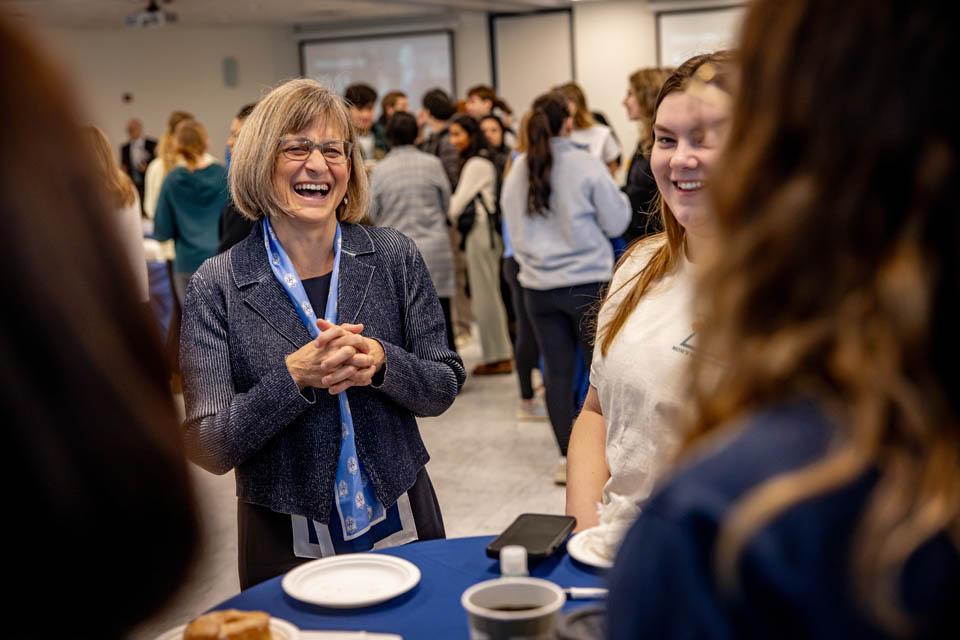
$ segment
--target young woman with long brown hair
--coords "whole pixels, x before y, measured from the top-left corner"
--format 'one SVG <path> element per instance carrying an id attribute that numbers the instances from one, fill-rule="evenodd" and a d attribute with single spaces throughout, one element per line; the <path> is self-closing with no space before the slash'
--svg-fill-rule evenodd
<path id="1" fill-rule="evenodd" d="M 960 378 L 956 375 L 960 244 L 960 130 L 954 104 L 944 99 L 944 82 L 960 62 L 957 15 L 952 6 L 933 2 L 896 3 L 756 0 L 743 26 L 740 62 L 743 84 L 734 105 L 728 149 L 720 162 L 725 180 L 714 185 L 714 206 L 722 247 L 697 290 L 705 316 L 693 372 L 693 418 L 684 452 L 685 466 L 650 500 L 623 545 L 611 578 L 609 637 L 814 637 L 818 638 L 953 637 L 960 635 L 960 428 Z M 706 360 L 719 358 L 725 365 L 719 381 Z"/>
<path id="2" fill-rule="evenodd" d="M 702 77 L 707 77 L 707 86 L 722 92 L 729 74 L 724 66 L 729 54 L 719 53 L 692 57 L 665 80 L 655 106 L 654 141 L 650 166 L 662 194 L 658 208 L 665 231 L 631 246 L 621 259 L 598 319 L 597 344 L 591 370 L 591 385 L 571 438 L 567 512 L 577 518 L 580 529 L 604 524 L 602 539 L 611 554 L 642 504 L 673 459 L 679 434 L 672 423 L 673 416 L 688 400 L 682 376 L 695 347 L 697 329 L 693 314 L 694 261 L 702 260 L 714 231 L 706 187 L 712 183 L 712 170 L 722 142 L 722 130 L 728 114 L 727 103 L 718 104 L 702 96 Z"/>
<path id="3" fill-rule="evenodd" d="M 227 169 L 207 154 L 208 138 L 204 126 L 195 120 L 186 120 L 178 123 L 174 136 L 178 156 L 183 164 L 170 172 L 164 180 L 157 206 L 154 233 L 157 240 L 174 240 L 176 248 L 173 273 L 173 282 L 177 299 L 182 303 L 187 283 L 202 262 L 216 254 L 219 240 L 219 220 L 227 198 Z"/>
<path id="4" fill-rule="evenodd" d="M 570 135 L 571 140 L 585 149 L 592 155 L 600 159 L 609 169 L 611 173 L 615 173 L 620 165 L 621 147 L 610 127 L 596 121 L 587 104 L 586 96 L 582 88 L 576 83 L 568 82 L 554 89 L 566 97 L 573 122 L 573 128 Z"/>
<path id="5" fill-rule="evenodd" d="M 127 254 L 131 271 L 135 277 L 137 287 L 134 294 L 137 301 L 146 303 L 149 299 L 148 277 L 143 244 L 143 231 L 141 221 L 141 209 L 138 193 L 131 178 L 121 169 L 115 158 L 112 145 L 104 132 L 97 127 L 87 127 L 85 130 L 88 146 L 99 174 L 102 178 L 102 185 L 111 205 L 116 213 L 116 233 Z"/>
<path id="6" fill-rule="evenodd" d="M 503 185 L 501 205 L 516 259 L 520 267 L 518 276 L 544 363 L 544 385 L 549 417 L 560 449 L 561 461 L 554 479 L 559 484 L 566 483 L 566 454 L 575 411 L 573 385 L 578 345 L 587 367 L 592 356 L 591 332 L 584 320 L 612 275 L 613 254 L 609 239 L 622 233 L 629 221 L 629 204 L 604 166 L 568 139 L 572 125 L 565 97 L 556 92 L 539 96 L 534 102 L 527 129 L 527 150 L 512 166 Z"/>
<path id="7" fill-rule="evenodd" d="M 629 119 L 639 124 L 639 140 L 635 151 L 627 169 L 626 178 L 623 189 L 630 199 L 633 217 L 629 228 L 623 235 L 624 240 L 628 242 L 662 230 L 657 209 L 658 190 L 650 168 L 650 156 L 654 143 L 652 127 L 660 88 L 674 70 L 663 68 L 644 68 L 636 71 L 629 76 L 629 86 L 623 103 Z"/>
<path id="8" fill-rule="evenodd" d="M 449 140 L 459 152 L 460 162 L 459 180 L 449 200 L 449 218 L 456 228 L 462 215 L 472 207 L 475 215 L 473 226 L 467 231 L 463 243 L 470 286 L 470 307 L 478 326 L 482 362 L 472 369 L 472 375 L 493 375 L 512 373 L 512 347 L 508 331 L 508 321 L 500 290 L 500 261 L 503 249 L 502 239 L 495 229 L 496 219 L 491 214 L 496 211 L 497 170 L 490 153 L 485 136 L 477 121 L 469 115 L 460 115 L 452 120 L 449 127 Z"/>

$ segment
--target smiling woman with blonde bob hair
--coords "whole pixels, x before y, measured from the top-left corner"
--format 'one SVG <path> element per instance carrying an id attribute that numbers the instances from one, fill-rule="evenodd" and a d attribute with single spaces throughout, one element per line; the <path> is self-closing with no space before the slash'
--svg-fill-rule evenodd
<path id="1" fill-rule="evenodd" d="M 414 243 L 396 230 L 359 225 L 367 210 L 367 178 L 343 100 L 315 81 L 302 79 L 282 84 L 261 100 L 247 119 L 236 142 L 229 174 L 233 201 L 244 216 L 259 221 L 244 240 L 204 263 L 191 281 L 185 300 L 181 345 L 188 454 L 202 467 L 220 475 L 236 468 L 238 504 L 240 584 L 244 588 L 280 574 L 309 559 L 445 537 L 440 508 L 424 466 L 429 459 L 414 416 L 435 416 L 448 409 L 466 378 L 461 359 L 447 347 L 444 318 L 429 272 Z"/>
<path id="2" fill-rule="evenodd" d="M 341 133 L 344 139 L 353 141 L 355 133 L 341 98 L 313 80 L 299 79 L 282 84 L 260 102 L 245 122 L 233 150 L 229 175 L 231 195 L 237 208 L 249 219 L 258 220 L 265 215 L 290 214 L 289 205 L 282 200 L 274 186 L 273 177 L 278 159 L 277 143 L 285 133 L 301 131 L 319 117 Z M 359 147 L 354 143 L 350 159 L 350 173 L 345 202 L 337 211 L 337 219 L 343 222 L 359 223 L 365 218 L 369 200 L 368 183 Z"/>

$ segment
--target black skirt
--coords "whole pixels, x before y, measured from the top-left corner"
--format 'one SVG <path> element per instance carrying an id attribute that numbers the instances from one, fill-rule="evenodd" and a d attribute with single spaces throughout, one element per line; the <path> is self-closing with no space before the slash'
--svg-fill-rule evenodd
<path id="1" fill-rule="evenodd" d="M 265 507 L 251 504 L 240 500 L 238 504 L 238 564 L 241 589 L 246 589 L 259 583 L 283 574 L 312 559 L 296 557 L 293 552 L 293 534 L 290 514 L 277 513 Z M 419 471 L 415 484 L 407 491 L 419 541 L 446 538 L 439 503 L 425 467 Z"/>

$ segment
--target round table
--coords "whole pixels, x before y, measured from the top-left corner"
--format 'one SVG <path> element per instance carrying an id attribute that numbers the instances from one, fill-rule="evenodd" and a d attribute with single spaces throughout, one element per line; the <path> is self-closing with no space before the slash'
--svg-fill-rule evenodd
<path id="1" fill-rule="evenodd" d="M 283 592 L 280 577 L 259 584 L 222 603 L 213 609 L 261 610 L 288 621 L 304 630 L 351 630 L 399 634 L 406 640 L 421 638 L 468 638 L 467 616 L 460 603 L 461 594 L 470 586 L 484 580 L 499 577 L 499 563 L 485 556 L 485 548 L 494 536 L 484 536 L 422 542 L 376 552 L 403 558 L 415 564 L 421 572 L 420 583 L 405 594 L 380 605 L 356 609 L 328 609 L 296 601 Z M 548 579 L 562 587 L 605 587 L 603 572 L 573 561 L 563 549 L 530 569 L 530 576 Z M 566 612 L 595 601 L 585 600 L 567 601 L 562 611 Z"/>

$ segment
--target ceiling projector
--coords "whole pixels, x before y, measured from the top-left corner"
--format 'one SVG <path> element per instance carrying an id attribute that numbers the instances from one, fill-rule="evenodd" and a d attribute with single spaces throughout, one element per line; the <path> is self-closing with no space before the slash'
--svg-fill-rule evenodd
<path id="1" fill-rule="evenodd" d="M 127 26 L 136 27 L 158 27 L 170 23 L 175 23 L 177 20 L 177 14 L 171 11 L 164 10 L 160 8 L 155 0 L 151 0 L 145 9 L 127 17 L 126 22 Z"/>

